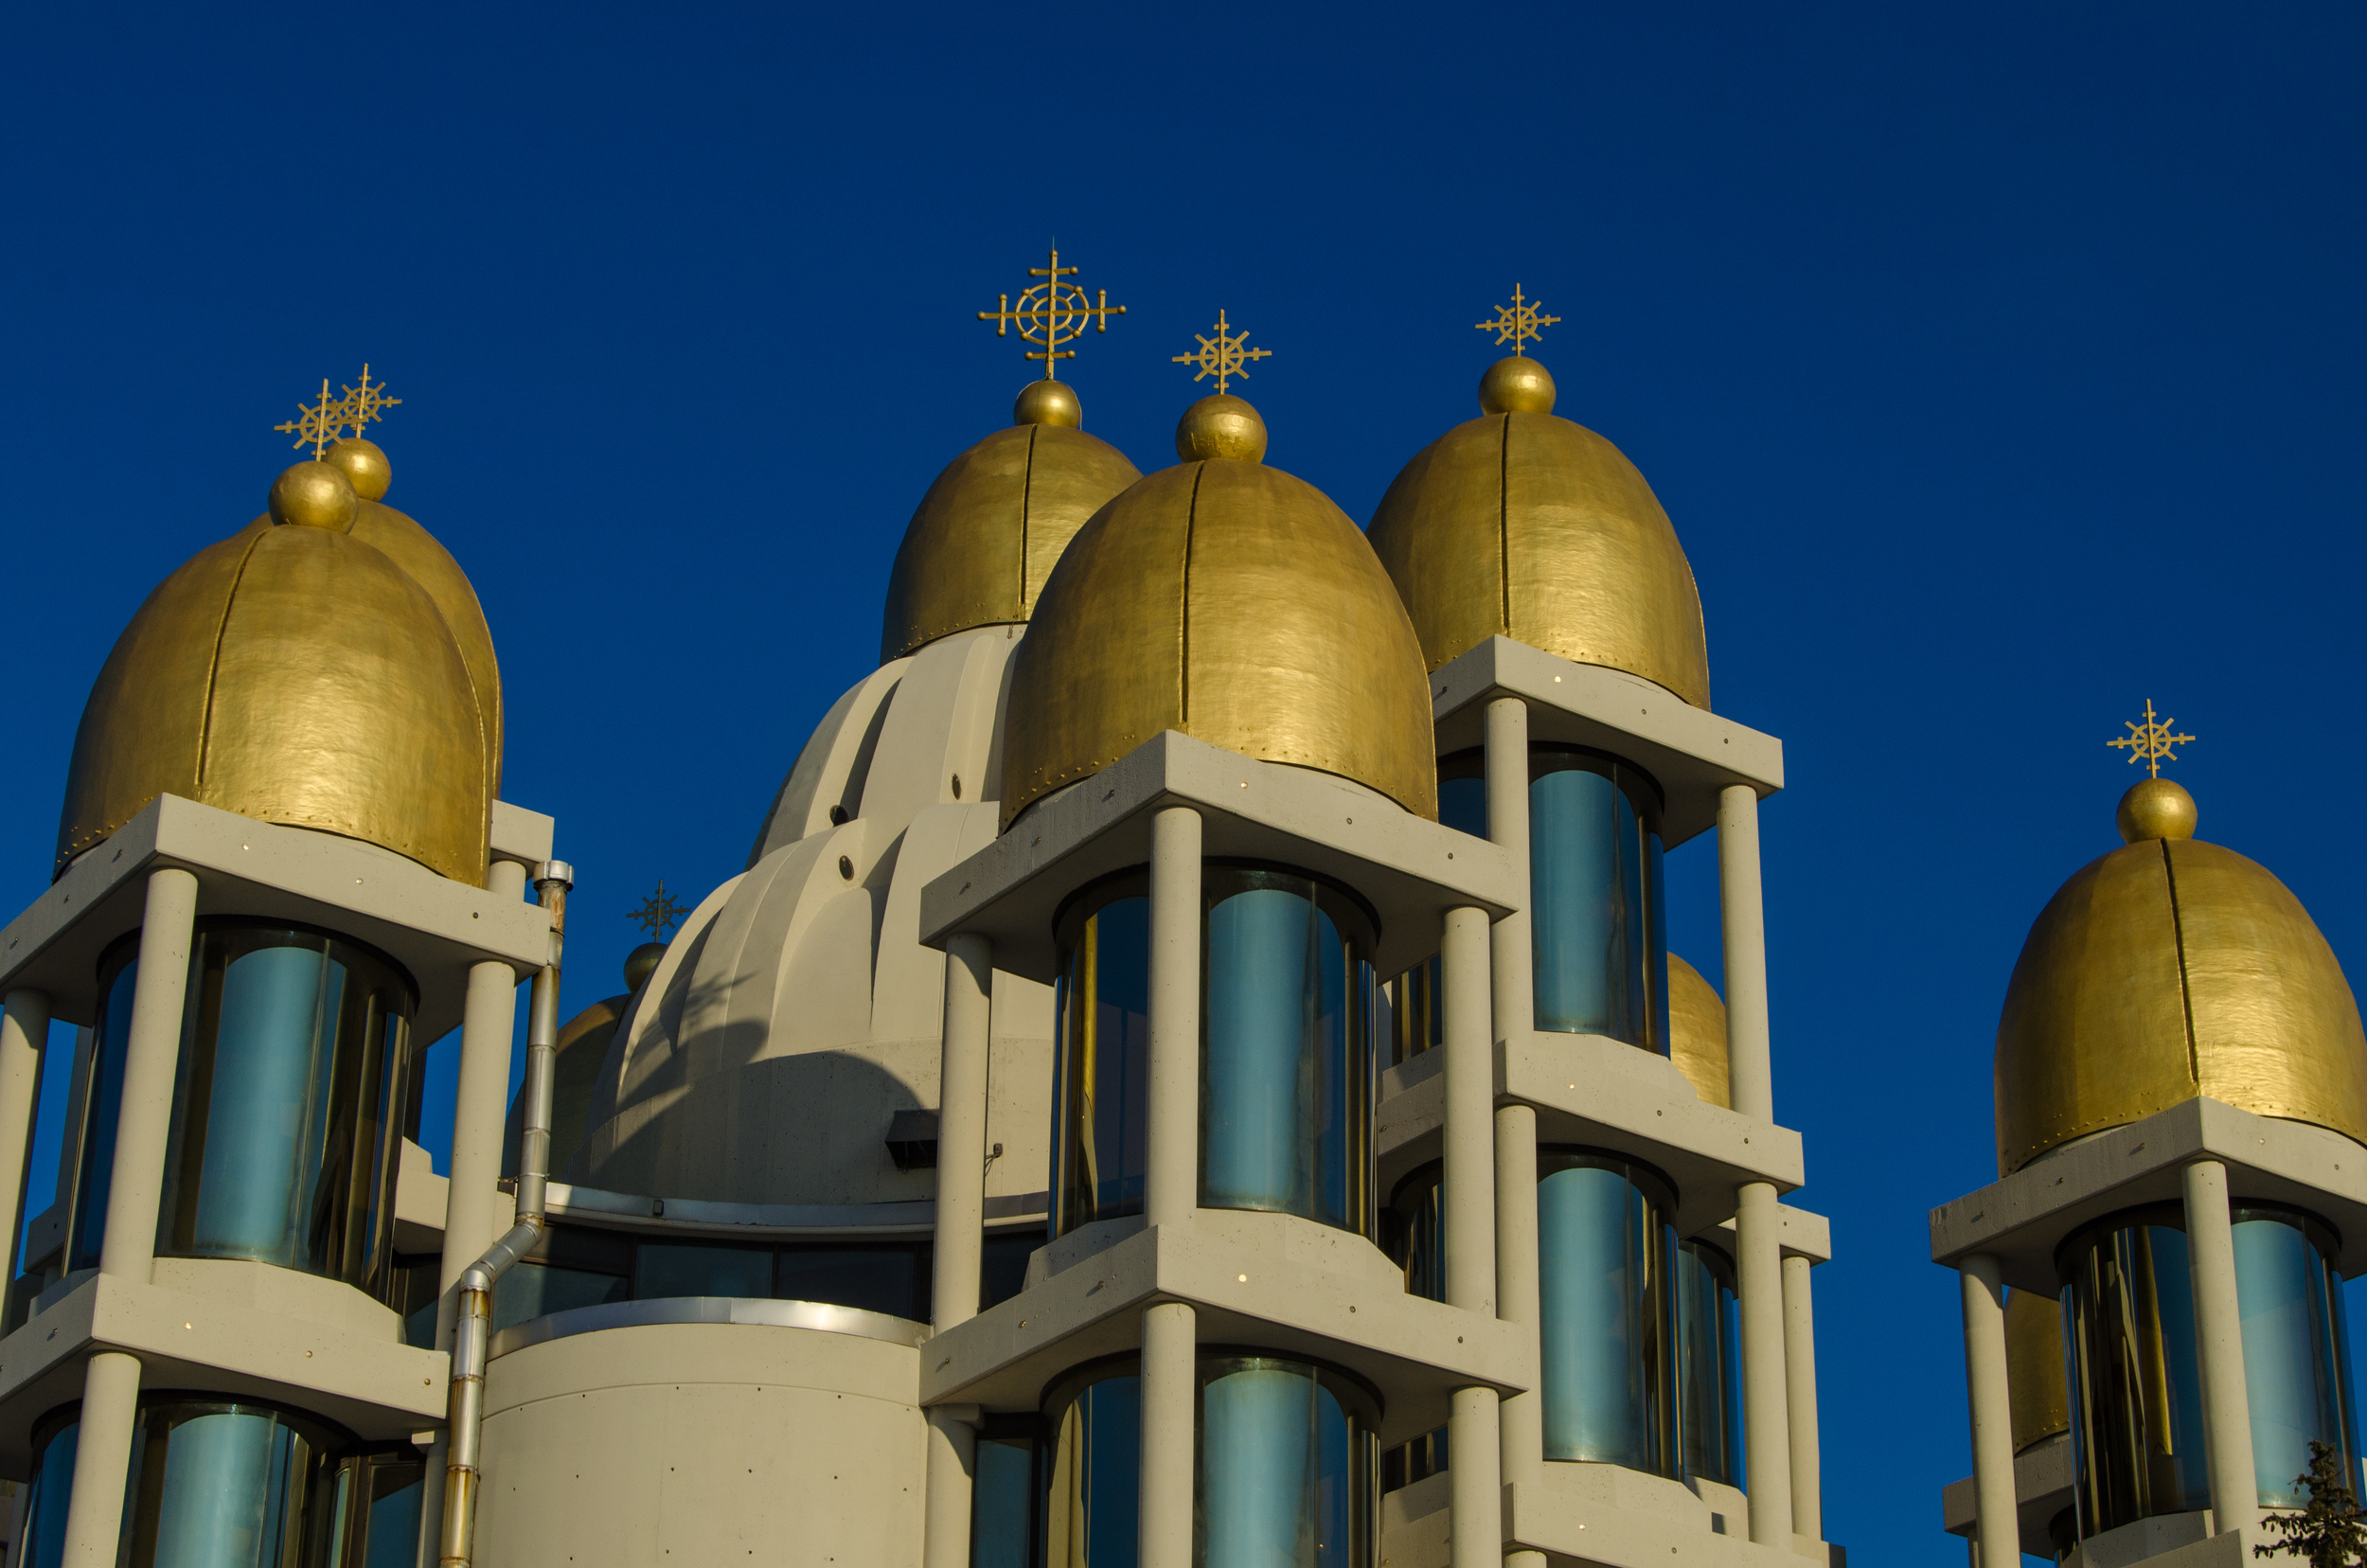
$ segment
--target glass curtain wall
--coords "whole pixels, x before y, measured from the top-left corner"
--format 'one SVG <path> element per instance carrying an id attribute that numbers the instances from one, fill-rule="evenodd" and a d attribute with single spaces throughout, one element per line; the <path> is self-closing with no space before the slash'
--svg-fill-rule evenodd
<path id="1" fill-rule="evenodd" d="M 1702 1479 L 1740 1488 L 1744 1485 L 1741 1446 L 1741 1381 L 1735 1264 L 1725 1251 L 1699 1238 L 1682 1242 L 1676 1254 L 1676 1342 L 1678 1355 L 1676 1454 L 1680 1477 Z"/>
<path id="2" fill-rule="evenodd" d="M 2308 1497 L 2298 1480 L 2309 1470 L 2311 1441 L 2323 1442 L 2341 1455 L 2344 1474 L 2357 1474 L 2359 1452 L 2353 1400 L 2341 1277 L 2334 1263 L 2340 1246 L 2332 1231 L 2312 1218 L 2280 1206 L 2240 1205 L 2234 1212 L 2234 1238 L 2250 1419 L 2260 1500 L 2264 1507 L 2305 1507 Z"/>
<path id="3" fill-rule="evenodd" d="M 1660 1174 L 1624 1157 L 1571 1148 L 1540 1147 L 1539 1189 L 1542 1406 L 1546 1459 L 1606 1462 L 1665 1475 L 1677 1473 L 1673 1452 L 1677 1321 L 1674 1190 Z"/>
<path id="4" fill-rule="evenodd" d="M 971 1532 L 971 1568 L 1044 1568 L 1042 1505 L 1048 1492 L 1042 1468 L 1045 1450 L 1042 1420 L 1035 1416 L 995 1414 L 987 1416 L 979 1428 L 974 1458 Z"/>
<path id="5" fill-rule="evenodd" d="M 1383 1248 L 1403 1270 L 1407 1293 L 1432 1300 L 1444 1302 L 1443 1163 L 1432 1162 L 1415 1169 L 1397 1183 L 1383 1219 Z M 1385 1493 L 1424 1479 L 1449 1467 L 1448 1429 L 1442 1426 L 1386 1452 L 1381 1460 L 1381 1490 Z"/>
<path id="6" fill-rule="evenodd" d="M 1212 861 L 1203 867 L 1203 975 L 1201 1098 L 1201 1204 L 1290 1213 L 1370 1237 L 1376 1222 L 1371 1167 L 1376 1017 L 1372 918 L 1359 901 L 1329 883 L 1284 868 Z M 1087 890 L 1065 911 L 1058 925 L 1062 968 L 1056 988 L 1056 1109 L 1053 1235 L 1095 1221 L 1143 1212 L 1148 1038 L 1148 877 L 1134 871 Z"/>
<path id="7" fill-rule="evenodd" d="M 330 1277 L 383 1295 L 390 1286 L 395 1186 L 413 1098 L 407 1025 L 416 999 L 409 978 L 390 960 L 355 943 L 307 928 L 207 918 L 195 932 L 156 1247 L 165 1256 L 254 1259 Z M 86 1118 L 73 1215 L 71 1269 L 96 1265 L 102 1238 L 137 957 L 136 937 L 111 951 L 100 971 L 104 999 L 85 1094 Z"/>
<path id="8" fill-rule="evenodd" d="M 1211 1568 L 1373 1568 L 1377 1523 L 1377 1398 L 1359 1381 L 1326 1366 L 1258 1352 L 1209 1347 L 1198 1357 L 1195 1564 Z M 1139 1362 L 1130 1356 L 1087 1366 L 1054 1385 L 1043 1412 L 1052 1435 L 1043 1507 L 1048 1568 L 1131 1568 L 1137 1557 L 1140 1421 Z"/>

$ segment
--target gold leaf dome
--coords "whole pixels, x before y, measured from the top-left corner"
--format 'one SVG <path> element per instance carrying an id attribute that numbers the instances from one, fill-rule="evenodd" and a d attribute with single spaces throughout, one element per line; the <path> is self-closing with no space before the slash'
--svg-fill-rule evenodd
<path id="1" fill-rule="evenodd" d="M 1106 505 L 1079 530 L 1046 583 L 1030 630 L 1014 655 L 1002 792 L 1006 826 L 1033 801 L 1107 766 L 1169 728 L 1254 757 L 1319 769 L 1362 783 L 1420 816 L 1436 818 L 1436 779 L 1430 697 L 1419 646 L 1396 592 L 1357 526 L 1313 485 L 1244 456 L 1186 461 L 1143 479 Z M 1205 445 L 1207 420 L 1186 412 L 1178 442 Z M 1245 418 L 1229 408 L 1217 411 L 1237 425 Z"/>
<path id="2" fill-rule="evenodd" d="M 166 792 L 268 822 L 321 829 L 380 845 L 457 881 L 483 885 L 500 746 L 499 681 L 489 633 L 464 574 L 417 522 L 353 491 L 339 464 L 300 464 L 274 489 L 274 512 L 198 553 L 151 593 L 115 645 L 91 692 L 75 739 L 55 861 L 59 871 Z"/>
<path id="3" fill-rule="evenodd" d="M 1704 1102 L 1731 1109 L 1726 1008 L 1717 989 L 1688 962 L 1673 953 L 1667 956 L 1671 1058 Z"/>
<path id="4" fill-rule="evenodd" d="M 1994 1064 L 1999 1168 L 2005 1174 L 2071 1139 L 2141 1119 L 2195 1096 L 2209 1096 L 2256 1114 L 2314 1123 L 2367 1144 L 2367 1041 L 2354 995 L 2332 951 L 2299 900 L 2268 870 L 2230 849 L 2191 838 L 2192 810 L 2151 813 L 2150 821 L 2177 836 L 2141 837 L 2088 864 L 2063 885 L 2035 921 L 2013 971 L 2000 1023 Z M 2129 832 L 2145 831 L 2148 813 L 2124 810 Z"/>
<path id="5" fill-rule="evenodd" d="M 927 491 L 908 526 L 892 568 L 882 626 L 881 662 L 900 657 L 936 639 L 976 627 L 1028 622 L 1055 562 L 1081 526 L 1105 503 L 1142 476 L 1117 449 L 1081 431 L 1075 395 L 1058 382 L 1038 381 L 1021 393 L 1012 426 L 988 436 L 949 463 Z"/>
<path id="6" fill-rule="evenodd" d="M 2061 1310 L 2056 1298 L 2014 1288 L 2009 1294 L 2004 1311 L 2007 1363 L 2010 1434 L 2014 1452 L 2019 1454 L 2045 1439 L 2069 1431 L 2069 1398 L 2065 1372 Z"/>
<path id="7" fill-rule="evenodd" d="M 1704 623 L 1697 584 L 1672 525 L 1643 475 L 1607 438 L 1552 413 L 1552 380 L 1534 360 L 1500 361 L 1483 383 L 1483 415 L 1446 433 L 1410 461 L 1386 491 L 1368 530 L 1372 544 L 1404 598 L 1432 670 L 1496 633 L 1577 662 L 1623 669 L 1658 684 L 1698 708 L 1710 706 Z"/>

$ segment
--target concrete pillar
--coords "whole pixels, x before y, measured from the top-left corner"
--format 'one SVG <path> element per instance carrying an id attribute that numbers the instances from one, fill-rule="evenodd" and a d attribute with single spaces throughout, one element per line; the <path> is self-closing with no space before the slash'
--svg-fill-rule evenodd
<path id="1" fill-rule="evenodd" d="M 1493 1040 L 1504 1040 L 1534 1029 L 1533 955 L 1530 907 L 1530 823 L 1528 783 L 1528 709 L 1521 698 L 1498 698 L 1487 704 L 1485 746 L 1489 840 L 1509 851 L 1515 866 L 1515 913 L 1495 923 L 1491 935 L 1493 968 Z"/>
<path id="2" fill-rule="evenodd" d="M 1452 1391 L 1450 1408 L 1450 1568 L 1497 1568 L 1503 1546 L 1502 1478 L 1499 1467 L 1497 1394 L 1491 1387 L 1470 1387 Z"/>
<path id="3" fill-rule="evenodd" d="M 1192 1568 L 1197 1442 L 1195 1413 L 1196 1322 L 1194 1308 L 1183 1303 L 1160 1303 L 1144 1313 L 1140 1398 L 1140 1474 L 1137 1568 Z"/>
<path id="4" fill-rule="evenodd" d="M 1776 1191 L 1771 1184 L 1750 1183 L 1739 1187 L 1736 1221 L 1736 1256 L 1751 1538 L 1755 1543 L 1791 1549 L 1793 1530 L 1780 1223 Z"/>
<path id="5" fill-rule="evenodd" d="M 1980 1542 L 2011 1542 L 2011 1550 L 1981 1556 L 2011 1566 L 2020 1562 L 2020 1537 L 2010 1419 L 2003 1289 L 1996 1257 L 1976 1255 L 1961 1264 L 1961 1284 L 1975 1489 L 1975 1540 Z"/>
<path id="6" fill-rule="evenodd" d="M 1496 1277 L 1493 1149 L 1494 1060 L 1487 980 L 1489 923 L 1486 913 L 1476 908 L 1450 909 L 1444 920 L 1442 963 L 1445 997 L 1443 1177 L 1446 1303 L 1453 1307 L 1492 1317 L 1496 1311 Z"/>
<path id="7" fill-rule="evenodd" d="M 977 1406 L 938 1406 L 928 1411 L 928 1450 L 923 1568 L 970 1568 L 972 1507 L 978 1410 Z"/>
<path id="8" fill-rule="evenodd" d="M 985 936 L 962 933 L 950 938 L 947 949 L 939 1099 L 933 1307 L 934 1326 L 940 1332 L 976 1314 L 980 1298 L 990 1034 L 991 945 Z"/>
<path id="9" fill-rule="evenodd" d="M 100 1352 L 87 1363 L 62 1562 L 62 1568 L 116 1568 L 130 1455 L 134 1434 L 141 1369 L 137 1358 L 121 1352 Z"/>
<path id="10" fill-rule="evenodd" d="M 1790 1256 L 1782 1261 L 1787 1377 L 1789 1416 L 1789 1441 L 1794 1533 L 1821 1541 L 1821 1471 L 1810 1259 Z"/>
<path id="11" fill-rule="evenodd" d="M 15 1276 L 25 1185 L 50 1011 L 50 997 L 44 992 L 30 989 L 9 990 L 0 1010 L 0 1291 Z"/>
<path id="12" fill-rule="evenodd" d="M 187 871 L 166 867 L 149 875 L 99 1268 L 103 1273 L 150 1283 L 186 1000 L 198 882 Z"/>
<path id="13" fill-rule="evenodd" d="M 1767 968 L 1756 793 L 1749 785 L 1726 787 L 1720 793 L 1717 827 L 1731 1105 L 1737 1113 L 1765 1121 L 1773 1121 Z"/>
<path id="14" fill-rule="evenodd" d="M 517 976 L 506 962 L 490 961 L 471 966 L 465 997 L 450 1162 L 448 1208 L 439 1273 L 439 1287 L 448 1294 L 461 1275 L 507 1228 L 498 1185 L 514 1030 Z"/>
<path id="15" fill-rule="evenodd" d="M 2183 1183 L 2199 1369 L 2203 1395 L 2205 1442 L 2216 1531 L 2222 1533 L 2257 1523 L 2260 1491 L 2255 1471 L 2227 1177 L 2224 1164 L 2205 1159 L 2184 1167 Z"/>
<path id="16" fill-rule="evenodd" d="M 1199 1153 L 1200 1007 L 1201 987 L 1201 818 L 1190 808 L 1173 807 L 1160 811 L 1154 819 L 1149 880 L 1148 1045 L 1146 1210 L 1149 1225 L 1187 1223 L 1198 1206 Z M 1188 1474 L 1186 1470 L 1184 1552 L 1190 1551 Z M 1148 1512 L 1145 1511 L 1144 1541 L 1148 1541 Z"/>
<path id="17" fill-rule="evenodd" d="M 1532 1358 L 1538 1354 L 1540 1326 L 1536 1113 L 1531 1105 L 1514 1104 L 1499 1108 L 1495 1114 L 1496 1148 L 1498 1317 L 1522 1326 Z M 1542 1478 L 1541 1395 L 1533 1389 L 1504 1399 L 1500 1407 L 1502 1472 L 1504 1483 L 1537 1485 Z M 1537 1561 L 1518 1568 L 1542 1568 L 1541 1555 Z"/>

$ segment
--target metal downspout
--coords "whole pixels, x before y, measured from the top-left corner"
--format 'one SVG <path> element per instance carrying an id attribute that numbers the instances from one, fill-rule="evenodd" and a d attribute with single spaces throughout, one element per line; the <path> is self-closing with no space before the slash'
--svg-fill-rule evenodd
<path id="1" fill-rule="evenodd" d="M 526 1065 L 521 1098 L 522 1140 L 516 1192 L 516 1222 L 459 1279 L 448 1402 L 448 1462 L 438 1538 L 442 1568 L 470 1568 L 480 1472 L 479 1458 L 485 1373 L 489 1356 L 491 1293 L 498 1277 L 530 1250 L 543 1229 L 557 1050 L 558 1008 L 566 897 L 572 885 L 572 866 L 557 860 L 544 863 L 534 878 L 539 901 L 550 916 L 549 958 L 531 982 Z"/>

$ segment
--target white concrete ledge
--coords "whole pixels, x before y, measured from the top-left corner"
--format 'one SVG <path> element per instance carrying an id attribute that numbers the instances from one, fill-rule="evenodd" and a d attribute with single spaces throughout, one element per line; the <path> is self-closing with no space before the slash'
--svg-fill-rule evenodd
<path id="1" fill-rule="evenodd" d="M 2018 1522 L 2023 1554 L 2052 1559 L 2056 1554 L 2050 1523 L 2064 1510 L 2073 1507 L 2073 1470 L 2069 1433 L 2060 1433 L 2016 1455 L 2014 1464 Z M 1976 1498 L 1973 1479 L 1968 1477 L 1948 1484 L 1942 1490 L 1943 1527 L 1949 1533 L 1969 1540 L 1975 1529 Z"/>
<path id="2" fill-rule="evenodd" d="M 1525 1548 L 1545 1552 L 1556 1565 L 1593 1568 L 1797 1568 L 1800 1560 L 1833 1561 L 1838 1553 L 1824 1543 L 1796 1537 L 1792 1549 L 1753 1544 L 1738 1521 L 1729 1521 L 1730 1533 L 1712 1529 L 1711 1509 L 1681 1484 L 1610 1465 L 1548 1463 L 1542 1482 L 1511 1484 L 1504 1487 L 1505 1552 Z"/>

